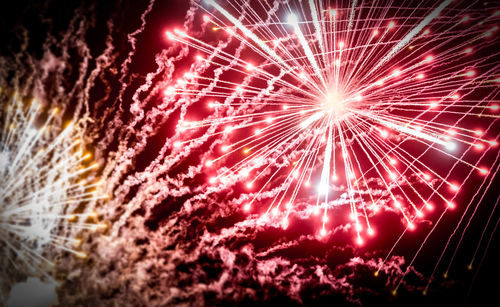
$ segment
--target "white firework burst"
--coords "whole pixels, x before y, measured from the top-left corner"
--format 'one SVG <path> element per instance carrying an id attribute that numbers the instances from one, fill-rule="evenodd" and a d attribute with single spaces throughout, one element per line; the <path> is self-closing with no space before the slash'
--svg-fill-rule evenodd
<path id="1" fill-rule="evenodd" d="M 16 92 L 3 110 L 0 145 L 0 236 L 2 272 L 0 274 L 2 286 L 10 286 L 15 281 L 26 276 L 37 276 L 50 278 L 48 271 L 54 264 L 50 257 L 55 250 L 63 250 L 84 258 L 86 253 L 78 250 L 80 239 L 73 237 L 82 229 L 94 230 L 105 227 L 105 224 L 95 224 L 96 214 L 92 212 L 86 213 L 82 205 L 90 200 L 102 198 L 97 192 L 98 182 L 88 182 L 86 177 L 91 170 L 96 168 L 98 164 L 90 163 L 91 154 L 83 152 L 83 147 L 77 136 L 78 129 L 70 122 L 61 132 L 55 124 L 59 109 L 53 109 L 48 112 L 43 112 L 42 105 L 34 100 L 29 103 L 24 103 Z"/>

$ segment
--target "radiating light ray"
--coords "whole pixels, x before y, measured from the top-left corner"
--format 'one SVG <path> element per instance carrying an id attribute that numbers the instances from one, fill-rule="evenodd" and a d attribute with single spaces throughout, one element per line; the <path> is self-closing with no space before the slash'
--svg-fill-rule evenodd
<path id="1" fill-rule="evenodd" d="M 96 168 L 97 164 L 90 162 L 92 156 L 82 150 L 75 125 L 70 123 L 58 133 L 55 118 L 58 113 L 58 109 L 51 110 L 43 121 L 44 109 L 36 100 L 26 103 L 20 98 L 18 93 L 13 94 L 2 111 L 2 121 L 0 145 L 0 172 L 2 179 L 0 186 L 0 225 L 3 267 L 8 269 L 2 272 L 2 284 L 8 287 L 24 275 L 51 278 L 50 270 L 54 265 L 51 259 L 51 246 L 81 257 L 85 254 L 77 249 L 82 241 L 73 237 L 82 229 L 92 230 L 103 229 L 105 225 L 96 223 L 98 217 L 92 212 L 77 212 L 82 210 L 81 205 L 87 202 L 104 198 L 98 191 L 100 183 L 86 180 L 90 171 Z"/>
<path id="2" fill-rule="evenodd" d="M 400 7 L 389 4 L 339 3 L 330 8 L 327 2 L 311 0 L 304 4 L 292 1 L 271 4 L 235 0 L 227 2 L 212 0 L 199 4 L 219 35 L 233 39 L 239 44 L 238 52 L 179 30 L 166 33 L 169 40 L 201 52 L 199 60 L 216 70 L 223 68 L 227 76 L 214 78 L 208 70 L 181 78 L 165 92 L 165 98 L 208 99 L 212 115 L 184 123 L 181 119 L 175 128 L 188 134 L 175 146 L 179 148 L 212 137 L 215 144 L 202 163 L 209 177 L 208 190 L 216 192 L 243 183 L 249 196 L 242 209 L 249 214 L 262 214 L 263 219 L 278 215 L 284 228 L 290 224 L 295 204 L 312 190 L 316 191 L 316 200 L 312 206 L 316 215 L 322 210 L 319 235 L 326 236 L 329 222 L 339 217 L 329 212 L 331 201 L 343 200 L 350 214 L 357 244 L 364 245 L 366 236 L 374 234 L 371 218 L 382 208 L 400 214 L 405 230 L 396 243 L 409 231 L 415 229 L 429 208 L 451 211 L 462 202 L 454 200 L 471 174 L 488 175 L 492 170 L 480 164 L 481 157 L 495 147 L 497 135 L 486 129 L 498 121 L 498 75 L 500 68 L 497 50 L 480 57 L 471 57 L 472 53 L 480 54 L 497 42 L 497 13 L 485 16 L 468 8 L 473 5 L 443 1 L 431 6 Z M 457 175 L 457 169 L 470 175 L 464 178 Z M 471 148 L 480 154 L 473 157 Z M 443 165 L 433 163 L 439 159 Z"/>
<path id="3" fill-rule="evenodd" d="M 483 201 L 485 194 L 484 192 L 482 195 L 479 194 L 482 189 L 485 184 L 486 186 L 484 190 L 488 191 L 493 181 L 492 179 L 486 184 L 486 181 L 483 181 L 481 185 L 478 189 L 464 211 L 460 219 L 445 245 L 441 254 L 429 278 L 424 291 L 428 291 L 430 285 L 433 280 L 439 265 L 440 264 L 453 236 L 455 235 L 459 227 L 461 226 L 466 214 L 471 207 L 473 208 L 473 212 L 467 222 L 463 230 L 458 243 L 457 244 L 444 275 L 448 275 L 449 271 L 463 239 L 464 235 L 470 224 L 479 206 Z M 488 220 L 486 224 L 480 240 L 478 246 L 481 242 L 492 215 L 495 211 L 498 200 L 497 200 Z M 495 162 L 493 163 L 497 165 L 495 173 L 494 174 L 498 173 L 500 166 L 497 162 L 498 162 L 500 157 L 500 152 L 496 158 Z M 469 263 L 469 267 L 472 267 L 473 260 Z M 479 199 L 476 201 L 475 200 L 479 195 Z M 474 258 L 477 252 L 477 249 L 473 257 Z M 472 206 L 475 202 L 477 206 Z"/>
<path id="4" fill-rule="evenodd" d="M 442 213 L 439 217 L 437 221 L 422 242 L 414 256 L 408 264 L 408 268 L 405 272 L 403 276 L 399 281 L 394 289 L 394 293 L 396 293 L 403 282 L 403 280 L 408 273 L 410 268 L 422 250 L 424 246 L 439 224 L 439 223 L 444 217 L 450 208 L 449 205 Z M 445 252 L 449 245 L 452 236 L 450 236 L 436 264 L 432 273 L 428 280 L 427 284 L 423 291 L 424 295 L 426 294 L 433 279 L 437 269 L 443 257 Z M 479 194 L 476 193 L 467 206 L 462 216 L 460 221 L 454 231 L 455 232 L 461 224 L 463 218 L 474 201 L 474 198 Z M 477 192 L 478 192 L 483 188 L 486 184 L 488 189 L 491 184 L 491 182 L 487 184 L 486 180 L 483 180 Z M 474 173 L 471 169 L 467 175 L 465 181 Z M 498 152 L 494 164 L 498 164 L 497 163 L 500 156 Z M 472 148 L 468 148 L 463 154 L 464 157 Z M 490 130 L 493 124 L 492 122 L 486 130 Z M 446 279 L 448 274 L 447 270 L 443 275 Z M 476 202 L 476 209 L 480 204 L 481 206 L 481 202 Z M 404 234 L 404 233 L 399 237 L 398 242 Z M 451 201 L 457 196 L 456 193 L 455 195 Z M 459 247 L 460 243 L 456 246 Z M 388 253 L 392 253 L 392 250 Z M 483 152 L 483 156 L 485 155 Z M 454 163 L 457 164 L 458 162 Z"/>

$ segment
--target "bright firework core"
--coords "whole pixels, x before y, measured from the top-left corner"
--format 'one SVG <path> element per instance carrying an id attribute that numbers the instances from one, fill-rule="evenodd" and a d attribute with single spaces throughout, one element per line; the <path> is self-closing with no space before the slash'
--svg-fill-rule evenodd
<path id="1" fill-rule="evenodd" d="M 322 103 L 322 108 L 323 106 L 324 110 L 331 114 L 336 118 L 338 118 L 344 114 L 346 110 L 345 100 L 339 90 L 333 89 L 331 89 L 327 94 L 325 99 Z"/>

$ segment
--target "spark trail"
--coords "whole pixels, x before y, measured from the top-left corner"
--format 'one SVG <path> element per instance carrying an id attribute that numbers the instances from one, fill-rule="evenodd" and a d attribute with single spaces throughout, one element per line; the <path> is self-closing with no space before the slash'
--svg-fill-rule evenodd
<path id="1" fill-rule="evenodd" d="M 482 5 L 458 1 L 410 2 L 402 8 L 389 1 L 374 4 L 363 1 L 339 2 L 332 6 L 328 1 L 191 1 L 182 25 L 161 14 L 161 8 L 170 9 L 166 2 L 145 2 L 143 9 L 130 14 L 137 17 L 134 29 L 129 29 L 129 14 L 117 8 L 108 22 L 104 47 L 84 39 L 92 28 L 83 16 L 75 16 L 62 41 L 50 40 L 43 46 L 46 71 L 56 70 L 55 89 L 55 101 L 77 101 L 73 119 L 85 118 L 87 142 L 95 144 L 95 160 L 101 165 L 99 190 L 109 196 L 103 207 L 98 199 L 89 200 L 85 208 L 108 221 L 109 228 L 105 236 L 83 239 L 95 252 L 88 255 L 94 264 L 79 272 L 78 281 L 85 286 L 96 280 L 106 285 L 99 298 L 111 304 L 122 301 L 151 305 L 165 305 L 198 300 L 208 291 L 216 291 L 221 298 L 220 280 L 229 281 L 237 292 L 248 293 L 242 282 L 247 280 L 267 290 L 267 280 L 284 282 L 279 291 L 300 301 L 303 290 L 311 283 L 345 295 L 352 303 L 357 299 L 358 265 L 374 272 L 382 286 L 398 290 L 409 273 L 425 279 L 416 269 L 416 259 L 449 218 L 475 211 L 480 204 L 469 192 L 479 186 L 477 199 L 483 196 L 497 169 L 492 154 L 498 153 L 498 36 L 498 12 L 479 9 Z M 203 259 L 221 260 L 222 274 L 212 281 L 205 278 Z M 66 75 L 66 64 L 77 62 L 74 57 L 82 56 L 74 86 Z M 52 81 L 48 72 L 33 77 L 41 94 L 51 95 L 43 88 Z M 69 291 L 60 300 L 70 305 L 80 299 Z M 72 258 L 64 262 L 68 272 L 82 262 Z M 328 255 L 350 260 L 331 266 Z M 318 250 L 304 248 L 306 256 L 293 252 L 309 245 L 320 246 Z M 119 19 L 123 17 L 131 34 L 125 35 Z M 412 240 L 408 250 L 398 249 L 404 240 Z M 61 225 L 68 225 L 63 213 L 56 213 Z M 443 251 L 454 248 L 453 233 Z M 377 245 L 398 238 L 392 248 Z M 465 216 L 455 226 L 467 229 Z M 414 240 L 427 230 L 430 239 Z M 189 277 L 187 281 L 179 268 L 184 264 Z M 150 37 L 161 38 L 159 44 L 151 44 Z M 234 260 L 248 258 L 248 265 Z M 164 18 L 159 28 L 155 18 Z M 81 299 L 89 292 L 78 291 Z M 60 60 L 52 50 L 64 55 Z M 438 258 L 436 266 L 446 261 Z"/>
<path id="2" fill-rule="evenodd" d="M 374 236 L 375 230 L 369 219 L 380 210 L 398 212 L 409 231 L 435 206 L 445 210 L 456 205 L 451 199 L 455 198 L 461 185 L 451 174 L 454 169 L 471 170 L 478 176 L 487 175 L 488 168 L 479 164 L 479 159 L 461 154 L 473 148 L 479 151 L 495 150 L 497 135 L 476 127 L 496 122 L 498 83 L 495 79 L 499 72 L 498 51 L 480 58 L 469 56 L 493 44 L 498 28 L 492 21 L 499 18 L 496 12 L 482 20 L 472 20 L 466 13 L 467 5 L 455 6 L 447 0 L 434 7 L 419 6 L 411 7 L 374 6 L 343 3 L 331 8 L 321 1 L 310 1 L 306 7 L 292 1 L 280 4 L 209 0 L 199 4 L 205 12 L 203 19 L 219 37 L 227 36 L 237 41 L 246 52 L 234 53 L 231 49 L 214 45 L 177 28 L 166 32 L 167 39 L 198 51 L 197 61 L 204 65 L 228 71 L 227 78 L 211 77 L 207 69 L 187 73 L 165 90 L 165 99 L 203 99 L 214 114 L 205 119 L 190 120 L 182 116 L 176 129 L 194 134 L 203 130 L 203 137 L 185 138 L 172 143 L 177 148 L 187 147 L 208 137 L 214 140 L 211 152 L 203 156 L 206 173 L 215 173 L 208 181 L 215 189 L 243 182 L 249 194 L 241 209 L 250 213 L 260 213 L 263 221 L 275 220 L 287 229 L 295 203 L 309 191 L 311 185 L 316 186 L 316 204 L 310 208 L 314 216 L 323 211 L 319 236 L 328 234 L 328 220 L 344 218 L 327 212 L 340 199 L 348 205 L 357 243 L 362 245 L 366 236 Z M 269 198 L 267 209 L 261 210 L 263 193 L 268 190 L 276 191 Z M 344 187 L 344 193 L 338 193 L 338 186 Z M 482 119 L 481 125 L 476 122 L 479 115 Z M 438 159 L 444 161 L 441 165 L 434 163 Z"/>
<path id="3" fill-rule="evenodd" d="M 47 278 L 52 278 L 50 271 L 54 264 L 52 257 L 55 251 L 69 252 L 79 257 L 86 257 L 85 253 L 78 250 L 82 240 L 76 237 L 82 230 L 91 230 L 103 229 L 107 225 L 96 223 L 96 213 L 84 211 L 81 205 L 93 200 L 104 199 L 97 190 L 99 182 L 87 181 L 88 174 L 97 167 L 97 163 L 89 163 L 92 155 L 84 152 L 81 142 L 77 135 L 78 126 L 70 122 L 62 131 L 57 132 L 57 118 L 59 111 L 57 107 L 45 113 L 42 104 L 34 100 L 28 103 L 24 102 L 17 92 L 10 98 L 2 111 L 2 120 L 0 146 L 0 172 L 2 180 L 0 184 L 0 225 L 2 253 L 2 269 L 1 277 L 2 287 L 10 287 L 16 281 L 26 275 Z"/>

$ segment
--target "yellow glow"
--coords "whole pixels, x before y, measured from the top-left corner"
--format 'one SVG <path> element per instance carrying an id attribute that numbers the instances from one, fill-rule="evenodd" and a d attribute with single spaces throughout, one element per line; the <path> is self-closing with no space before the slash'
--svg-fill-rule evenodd
<path id="1" fill-rule="evenodd" d="M 78 258 L 82 258 L 83 259 L 87 258 L 87 254 L 83 252 L 76 252 L 75 254 Z"/>
<path id="2" fill-rule="evenodd" d="M 74 239 L 73 242 L 74 246 L 77 247 L 81 245 L 82 241 L 81 239 Z"/>

